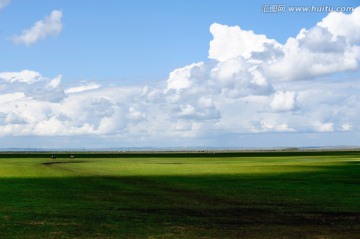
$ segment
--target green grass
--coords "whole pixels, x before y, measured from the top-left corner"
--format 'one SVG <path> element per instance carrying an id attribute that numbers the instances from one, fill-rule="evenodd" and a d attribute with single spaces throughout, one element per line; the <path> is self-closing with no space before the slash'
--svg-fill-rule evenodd
<path id="1" fill-rule="evenodd" d="M 212 155 L 174 154 L 158 155 L 154 154 L 132 155 L 78 154 L 74 160 L 64 156 L 52 161 L 46 154 L 32 155 L 0 155 L 0 239 L 13 238 L 359 238 L 360 224 L 360 154 L 356 152 L 314 153 L 310 154 L 220 154 Z"/>

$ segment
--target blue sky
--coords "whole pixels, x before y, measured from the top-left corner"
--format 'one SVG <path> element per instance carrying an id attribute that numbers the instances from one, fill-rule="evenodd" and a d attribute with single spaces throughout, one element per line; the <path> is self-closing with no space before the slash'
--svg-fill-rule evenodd
<path id="1" fill-rule="evenodd" d="M 170 71 L 193 62 L 207 60 L 208 45 L 211 38 L 209 27 L 212 23 L 216 22 L 227 25 L 239 25 L 246 30 L 252 30 L 256 33 L 264 34 L 283 43 L 291 36 L 296 35 L 302 27 L 309 28 L 324 17 L 327 13 L 301 13 L 265 14 L 261 12 L 261 6 L 270 1 L 243 1 L 231 0 L 225 1 L 211 0 L 189 1 L 167 1 L 163 0 L 147 1 L 97 1 L 48 1 L 44 0 L 26 1 L 14 1 L 1 11 L 1 52 L 9 58 L 0 65 L 0 71 L 17 71 L 27 68 L 36 70 L 45 75 L 64 74 L 64 81 L 80 80 L 105 80 L 114 81 L 121 84 L 122 80 L 128 83 L 136 81 L 165 79 Z M 30 47 L 15 45 L 8 39 L 12 36 L 31 26 L 35 22 L 49 14 L 52 10 L 60 10 L 64 13 L 63 22 L 63 30 L 60 35 L 38 43 Z M 304 5 L 304 1 L 296 1 L 292 0 L 287 4 L 295 5 Z M 345 1 L 326 1 L 334 5 L 340 5 Z M 346 1 L 349 5 L 355 5 L 355 1 Z M 322 5 L 325 1 L 320 2 L 316 5 Z M 311 5 L 314 1 L 306 1 Z"/>
<path id="2" fill-rule="evenodd" d="M 11 101 L 0 106 L 0 139 L 5 147 L 83 147 L 85 143 L 88 147 L 153 146 L 157 147 L 180 146 L 259 147 L 324 145 L 359 145 L 351 139 L 359 139 L 359 123 L 356 119 L 360 114 L 353 104 L 357 99 L 359 83 L 359 60 L 357 30 L 358 12 L 342 14 L 324 21 L 329 12 L 300 12 L 262 13 L 263 6 L 285 4 L 286 8 L 293 6 L 359 6 L 358 1 L 335 0 L 331 1 L 239 1 L 231 0 L 167 1 L 163 0 L 143 1 L 90 1 L 0 0 L 0 51 L 2 56 L 0 62 L 0 94 Z M 31 41 L 24 34 L 26 30 L 34 35 L 36 22 L 43 24 L 35 33 L 42 39 Z M 342 23 L 344 28 L 354 27 L 346 32 L 339 30 Z M 297 53 L 301 58 L 301 63 L 297 68 Z M 320 55 L 315 53 L 325 45 Z M 329 141 L 329 134 L 335 139 Z"/>

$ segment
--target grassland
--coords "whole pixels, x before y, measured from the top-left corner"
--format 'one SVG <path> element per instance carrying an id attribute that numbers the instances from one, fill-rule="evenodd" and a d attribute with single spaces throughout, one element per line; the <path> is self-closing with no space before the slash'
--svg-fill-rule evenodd
<path id="1" fill-rule="evenodd" d="M 347 238 L 360 238 L 360 152 L 326 152 L 276 153 L 168 154 L 77 154 L 74 159 L 69 159 L 67 154 L 59 154 L 57 159 L 53 160 L 46 154 L 0 154 L 0 239 L 15 238 Z"/>

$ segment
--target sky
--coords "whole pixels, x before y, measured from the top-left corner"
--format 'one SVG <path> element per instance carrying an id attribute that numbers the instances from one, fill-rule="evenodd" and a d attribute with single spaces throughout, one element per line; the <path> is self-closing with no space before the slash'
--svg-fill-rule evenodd
<path id="1" fill-rule="evenodd" d="M 228 1 L 210 0 L 133 0 L 52 1 L 44 0 L 23 1 L 17 0 L 0 0 L 0 148 L 88 148 L 153 147 L 213 147 L 226 148 L 336 146 L 360 146 L 360 70 L 360 9 L 358 0 L 290 0 Z"/>

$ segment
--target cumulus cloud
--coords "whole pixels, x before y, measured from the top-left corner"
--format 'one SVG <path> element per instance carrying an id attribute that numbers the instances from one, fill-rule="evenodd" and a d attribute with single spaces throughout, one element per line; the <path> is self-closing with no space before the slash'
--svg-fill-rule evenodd
<path id="1" fill-rule="evenodd" d="M 46 39 L 47 37 L 52 36 L 59 35 L 62 30 L 62 16 L 63 16 L 62 12 L 58 10 L 54 10 L 47 16 L 42 20 L 37 21 L 31 28 L 24 30 L 23 31 L 21 35 L 17 35 L 12 38 L 13 42 L 19 44 L 24 44 L 28 46 L 32 45 L 40 40 Z"/>
<path id="2" fill-rule="evenodd" d="M 315 122 L 314 124 L 314 128 L 316 131 L 323 132 L 330 132 L 334 131 L 334 124 L 331 122 L 324 122 L 326 123 L 319 122 Z"/>
<path id="3" fill-rule="evenodd" d="M 289 38 L 286 44 L 282 47 L 283 49 L 284 56 L 277 59 L 271 62 L 263 62 L 263 68 L 268 76 L 275 80 L 303 80 L 310 79 L 338 72 L 342 72 L 352 70 L 356 70 L 358 67 L 358 62 L 360 58 L 360 49 L 358 45 L 350 43 L 345 37 L 334 37 L 327 29 L 316 26 L 309 30 L 303 29 L 296 38 Z"/>
<path id="4" fill-rule="evenodd" d="M 346 38 L 349 42 L 354 43 L 358 43 L 360 40 L 360 7 L 354 9 L 353 14 L 346 14 L 339 12 L 332 12 L 321 21 L 317 25 L 323 28 L 325 28 L 335 37 L 341 36 Z"/>
<path id="5" fill-rule="evenodd" d="M 4 72 L 0 73 L 0 80 L 1 80 L 12 83 L 15 82 L 21 82 L 29 84 L 33 84 L 34 83 L 42 80 L 42 78 L 39 72 L 32 71 L 28 70 L 24 70 L 20 72 Z"/>
<path id="6" fill-rule="evenodd" d="M 275 111 L 291 111 L 295 109 L 296 107 L 296 93 L 293 91 L 279 91 L 278 93 L 277 91 L 271 103 L 270 104 L 271 109 Z"/>
<path id="7" fill-rule="evenodd" d="M 167 81 L 167 89 L 170 90 L 175 90 L 177 91 L 191 87 L 195 82 L 192 81 L 196 80 L 194 76 L 196 74 L 201 75 L 201 72 L 205 71 L 204 70 L 205 64 L 202 62 L 198 62 L 200 63 L 196 63 L 180 68 L 179 68 L 171 72 Z"/>
<path id="8" fill-rule="evenodd" d="M 352 71 L 358 69 L 360 56 L 360 27 L 359 23 L 360 11 L 360 7 L 357 7 L 352 14 L 347 14 L 336 12 L 331 13 L 320 22 L 310 29 L 302 29 L 297 36 L 293 38 L 289 38 L 285 44 L 280 46 L 283 56 L 273 58 L 272 61 L 266 61 L 262 62 L 262 67 L 268 76 L 274 80 L 302 80 L 311 79 L 340 72 Z"/>
<path id="9" fill-rule="evenodd" d="M 3 113 L 1 111 L 0 116 L 0 125 L 7 125 L 11 124 L 15 125 L 20 124 L 24 124 L 26 123 L 25 119 L 20 116 L 22 115 L 19 115 L 13 112 Z"/>
<path id="10" fill-rule="evenodd" d="M 39 72 L 27 70 L 25 70 L 18 72 L 0 72 L 0 94 L 6 94 L 15 92 L 19 92 L 23 93 L 26 97 L 30 97 L 34 99 L 53 102 L 62 100 L 65 94 L 63 90 L 60 86 L 62 76 L 60 75 L 52 79 L 42 76 Z"/>
<path id="11" fill-rule="evenodd" d="M 233 58 L 224 62 L 219 62 L 211 71 L 211 76 L 214 80 L 216 85 L 221 88 L 221 91 L 225 94 L 229 96 L 236 97 L 250 95 L 267 95 L 273 92 L 273 89 L 270 83 L 257 68 L 257 66 L 252 63 L 246 61 L 241 57 L 236 57 L 238 58 Z"/>
<path id="12" fill-rule="evenodd" d="M 228 26 L 215 23 L 210 26 L 210 31 L 213 35 L 213 39 L 210 43 L 209 56 L 210 59 L 215 59 L 219 61 L 225 61 L 235 57 L 241 56 L 245 58 L 250 58 L 253 52 L 261 52 L 265 50 L 265 45 L 268 44 L 279 45 L 275 40 L 269 39 L 264 35 L 255 34 L 253 31 L 249 31 L 243 30 L 238 26 Z"/>
<path id="13" fill-rule="evenodd" d="M 166 80 L 154 85 L 126 87 L 101 85 L 95 82 L 81 82 L 70 87 L 64 87 L 61 82 L 62 76 L 46 77 L 35 71 L 6 72 L 0 73 L 0 135 L 102 135 L 147 143 L 163 138 L 165 143 L 170 140 L 180 138 L 203 140 L 237 134 L 283 132 L 341 132 L 359 130 L 360 94 L 359 79 L 353 75 L 332 77 L 332 73 L 341 73 L 358 69 L 360 52 L 359 47 L 360 39 L 357 35 L 360 11 L 358 7 L 352 14 L 332 13 L 309 29 L 302 29 L 297 36 L 290 37 L 284 45 L 262 35 L 236 27 L 214 24 L 209 28 L 214 37 L 210 44 L 209 57 L 211 61 L 193 63 L 172 71 Z"/>

